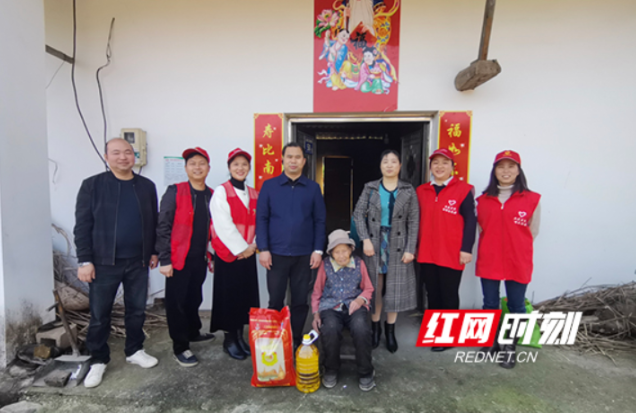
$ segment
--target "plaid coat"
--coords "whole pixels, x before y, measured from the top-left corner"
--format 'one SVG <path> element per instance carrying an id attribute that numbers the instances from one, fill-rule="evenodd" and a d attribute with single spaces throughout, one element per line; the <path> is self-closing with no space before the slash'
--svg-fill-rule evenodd
<path id="1" fill-rule="evenodd" d="M 395 202 L 392 219 L 392 227 L 389 240 L 389 255 L 388 274 L 386 275 L 383 308 L 386 312 L 399 312 L 413 309 L 417 306 L 415 273 L 414 262 L 404 265 L 402 258 L 405 251 L 415 255 L 417 243 L 419 224 L 419 207 L 416 193 L 412 185 L 404 181 L 399 181 L 398 192 Z M 381 200 L 378 192 L 381 180 L 367 182 L 356 206 L 353 216 L 360 240 L 371 239 L 376 255 L 370 257 L 363 255 L 372 283 L 375 288 L 371 307 L 375 307 L 375 291 L 377 291 L 377 277 L 379 265 L 380 246 L 381 210 Z"/>

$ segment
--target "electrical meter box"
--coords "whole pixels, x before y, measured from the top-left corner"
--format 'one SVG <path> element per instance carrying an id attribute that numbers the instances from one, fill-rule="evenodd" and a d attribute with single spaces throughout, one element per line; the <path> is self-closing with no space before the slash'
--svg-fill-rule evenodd
<path id="1" fill-rule="evenodd" d="M 126 128 L 121 130 L 121 138 L 125 140 L 131 144 L 134 150 L 135 156 L 135 166 L 143 166 L 147 164 L 147 153 L 146 136 L 146 132 L 141 129 L 135 128 Z"/>

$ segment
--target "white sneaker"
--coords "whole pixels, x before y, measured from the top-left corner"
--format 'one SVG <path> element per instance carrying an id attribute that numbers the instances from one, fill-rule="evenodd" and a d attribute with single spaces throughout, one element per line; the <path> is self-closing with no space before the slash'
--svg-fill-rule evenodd
<path id="1" fill-rule="evenodd" d="M 84 380 L 84 386 L 87 388 L 93 388 L 99 385 L 102 381 L 103 375 L 106 369 L 107 364 L 101 363 L 94 363 L 91 367 L 87 375 Z"/>
<path id="2" fill-rule="evenodd" d="M 156 366 L 158 363 L 158 359 L 149 355 L 143 350 L 143 349 L 139 350 L 131 356 L 127 357 L 126 360 L 129 363 L 138 365 L 143 368 L 150 368 Z"/>

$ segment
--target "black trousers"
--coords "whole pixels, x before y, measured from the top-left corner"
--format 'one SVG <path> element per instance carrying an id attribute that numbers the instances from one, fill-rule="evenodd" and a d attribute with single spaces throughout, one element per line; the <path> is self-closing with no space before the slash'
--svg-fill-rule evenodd
<path id="1" fill-rule="evenodd" d="M 256 254 L 246 259 L 236 260 L 230 264 L 215 255 L 214 262 L 213 305 L 210 326 L 210 332 L 221 330 L 228 332 L 234 332 L 249 323 L 249 313 L 251 308 L 260 308 Z"/>
<path id="2" fill-rule="evenodd" d="M 427 291 L 428 305 L 428 309 L 442 310 L 449 309 L 459 309 L 459 288 L 462 274 L 462 270 L 457 270 L 433 264 L 421 264 L 423 278 Z"/>
<path id="3" fill-rule="evenodd" d="M 357 368 L 359 377 L 368 377 L 373 373 L 372 356 L 372 338 L 370 316 L 366 307 L 362 307 L 351 315 L 346 311 L 325 310 L 320 312 L 320 315 L 322 324 L 320 332 L 323 349 L 324 363 L 326 371 L 331 372 L 335 372 L 339 371 L 340 365 L 340 349 L 342 338 L 342 332 L 344 327 L 349 328 L 354 343 Z"/>
<path id="4" fill-rule="evenodd" d="M 279 311 L 283 308 L 285 299 L 288 281 L 289 281 L 291 293 L 291 308 L 290 306 L 292 334 L 295 343 L 299 344 L 302 340 L 304 325 L 306 321 L 309 307 L 308 302 L 311 280 L 310 255 L 300 256 L 283 256 L 272 254 L 272 266 L 267 275 L 267 283 L 269 295 L 269 308 Z"/>
<path id="5" fill-rule="evenodd" d="M 148 278 L 148 266 L 142 266 L 142 257 L 131 259 L 117 259 L 114 265 L 95 265 L 95 279 L 89 284 L 90 320 L 86 340 L 86 345 L 92 356 L 94 363 L 108 363 L 110 359 L 110 350 L 107 342 L 110 334 L 112 309 L 119 285 L 123 284 L 125 311 L 125 328 L 126 332 L 125 351 L 126 356 L 130 356 L 143 348 L 144 336 L 143 327 L 145 320 L 145 311 L 147 298 Z"/>
<path id="6" fill-rule="evenodd" d="M 200 257 L 187 256 L 183 270 L 174 270 L 172 277 L 166 278 L 165 297 L 165 304 L 169 333 L 173 343 L 173 349 L 175 356 L 189 349 L 190 341 L 199 335 L 202 325 L 199 315 L 199 308 L 202 302 L 202 287 L 207 275 L 207 263 L 202 253 Z"/>

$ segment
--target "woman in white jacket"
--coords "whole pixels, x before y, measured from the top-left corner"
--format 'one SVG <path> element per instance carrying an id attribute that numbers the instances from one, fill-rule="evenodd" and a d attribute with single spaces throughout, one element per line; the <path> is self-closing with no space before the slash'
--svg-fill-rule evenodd
<path id="1" fill-rule="evenodd" d="M 251 354 L 249 345 L 245 341 L 243 335 L 244 325 L 249 323 L 249 312 L 251 307 L 260 307 L 257 274 L 255 232 L 255 219 L 257 196 L 257 191 L 246 185 L 245 181 L 250 170 L 251 155 L 238 148 L 228 154 L 228 166 L 231 176 L 230 180 L 216 188 L 210 204 L 212 223 L 212 245 L 215 251 L 214 265 L 215 263 L 213 298 L 213 306 L 210 331 L 225 330 L 223 348 L 232 358 L 243 360 Z"/>

